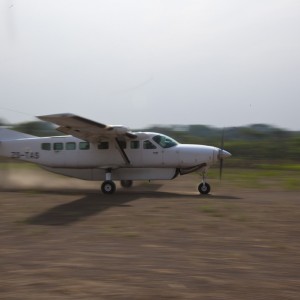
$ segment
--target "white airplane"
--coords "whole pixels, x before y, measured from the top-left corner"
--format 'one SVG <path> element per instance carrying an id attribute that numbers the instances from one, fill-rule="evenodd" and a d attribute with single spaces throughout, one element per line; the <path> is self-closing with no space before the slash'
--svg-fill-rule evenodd
<path id="1" fill-rule="evenodd" d="M 202 194 L 209 194 L 210 186 L 206 181 L 206 172 L 213 163 L 220 161 L 220 173 L 222 169 L 223 159 L 232 155 L 228 152 L 216 147 L 200 145 L 180 144 L 173 139 L 163 134 L 148 132 L 132 132 L 126 127 L 118 125 L 106 125 L 72 114 L 53 114 L 55 115 L 38 116 L 39 119 L 59 125 L 57 130 L 68 135 L 48 137 L 38 137 L 6 129 L 0 129 L 0 155 L 41 165 L 44 169 L 56 173 L 85 180 L 103 181 L 101 189 L 104 194 L 111 194 L 115 192 L 116 186 L 113 180 L 120 180 L 122 187 L 131 187 L 134 180 L 170 180 L 175 178 L 179 175 L 184 175 L 196 171 L 202 172 L 202 180 L 197 189 Z"/>

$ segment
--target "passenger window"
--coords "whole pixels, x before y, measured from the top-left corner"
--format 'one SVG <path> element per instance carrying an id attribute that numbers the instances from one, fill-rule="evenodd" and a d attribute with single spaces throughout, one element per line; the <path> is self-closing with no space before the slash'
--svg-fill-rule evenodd
<path id="1" fill-rule="evenodd" d="M 156 146 L 148 140 L 147 140 L 143 142 L 143 148 L 146 149 L 156 149 Z"/>
<path id="2" fill-rule="evenodd" d="M 139 149 L 140 145 L 140 142 L 138 141 L 131 141 L 130 144 L 130 148 L 133 149 Z"/>
<path id="3" fill-rule="evenodd" d="M 98 143 L 98 149 L 109 149 L 109 143 L 107 142 L 102 142 Z"/>
<path id="4" fill-rule="evenodd" d="M 79 145 L 80 150 L 89 150 L 90 148 L 90 144 L 87 142 L 80 142 Z"/>
<path id="5" fill-rule="evenodd" d="M 66 145 L 66 150 L 76 150 L 76 143 L 74 142 L 67 142 Z"/>
<path id="6" fill-rule="evenodd" d="M 64 149 L 63 144 L 64 143 L 54 143 L 53 148 L 55 151 L 59 151 Z"/>
<path id="7" fill-rule="evenodd" d="M 49 143 L 42 143 L 41 146 L 42 151 L 43 150 L 47 150 L 47 151 L 51 150 L 51 144 Z"/>

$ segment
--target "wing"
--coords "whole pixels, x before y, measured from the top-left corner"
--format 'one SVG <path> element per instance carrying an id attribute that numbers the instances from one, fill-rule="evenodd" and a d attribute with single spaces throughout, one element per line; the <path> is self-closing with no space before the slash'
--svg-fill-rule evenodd
<path id="1" fill-rule="evenodd" d="M 99 142 L 104 139 L 108 139 L 115 138 L 123 139 L 128 138 L 133 139 L 138 136 L 130 131 L 127 127 L 119 125 L 107 125 L 90 120 L 73 114 L 53 114 L 55 115 L 38 116 L 39 119 L 59 125 L 57 130 L 65 134 L 71 135 L 73 136 L 89 142 L 95 143 Z"/>

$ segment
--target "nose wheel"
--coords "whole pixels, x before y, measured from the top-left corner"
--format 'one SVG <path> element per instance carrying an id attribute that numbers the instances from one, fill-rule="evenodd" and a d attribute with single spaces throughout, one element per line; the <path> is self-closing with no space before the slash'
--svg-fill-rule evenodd
<path id="1" fill-rule="evenodd" d="M 199 190 L 200 194 L 209 194 L 210 190 L 211 190 L 210 186 L 206 181 L 206 172 L 204 169 L 204 172 L 202 174 L 202 181 L 199 185 L 198 188 L 198 192 Z"/>
<path id="2" fill-rule="evenodd" d="M 198 191 L 202 194 L 209 194 L 210 190 L 210 185 L 208 183 L 204 182 L 200 183 L 198 187 Z"/>

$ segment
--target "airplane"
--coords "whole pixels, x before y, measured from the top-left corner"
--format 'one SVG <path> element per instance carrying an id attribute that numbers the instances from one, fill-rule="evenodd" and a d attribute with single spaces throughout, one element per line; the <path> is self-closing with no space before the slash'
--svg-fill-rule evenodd
<path id="1" fill-rule="evenodd" d="M 114 181 L 119 180 L 122 187 L 128 188 L 132 186 L 134 180 L 172 180 L 178 176 L 198 171 L 202 172 L 202 180 L 198 186 L 199 194 L 210 194 L 211 187 L 206 181 L 206 174 L 208 169 L 213 163 L 220 162 L 220 177 L 224 159 L 232 155 L 223 149 L 223 140 L 221 148 L 203 145 L 181 144 L 170 137 L 159 133 L 149 132 L 134 132 L 122 125 L 107 125 L 69 113 L 39 116 L 36 118 L 58 125 L 57 130 L 66 135 L 47 137 L 38 137 L 3 128 L 0 131 L 0 156 L 8 157 L 37 164 L 48 171 L 85 180 L 102 181 L 101 190 L 103 194 L 113 194 L 116 190 L 116 185 Z"/>

